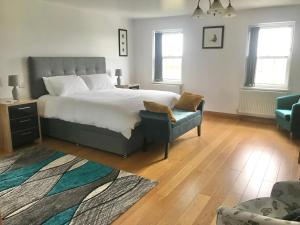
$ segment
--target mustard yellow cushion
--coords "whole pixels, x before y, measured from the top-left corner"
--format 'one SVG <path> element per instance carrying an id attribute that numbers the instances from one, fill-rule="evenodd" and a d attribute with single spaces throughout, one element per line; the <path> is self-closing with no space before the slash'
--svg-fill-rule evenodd
<path id="1" fill-rule="evenodd" d="M 176 121 L 176 120 L 171 109 L 167 106 L 162 104 L 156 103 L 154 102 L 144 101 L 143 100 L 145 109 L 151 112 L 162 113 L 167 113 L 169 118 L 171 121 L 171 122 L 175 123 Z"/>
<path id="2" fill-rule="evenodd" d="M 184 92 L 181 96 L 177 103 L 176 102 L 175 108 L 184 110 L 189 111 L 193 111 L 193 112 L 197 111 L 197 109 L 199 105 L 203 99 L 204 97 L 200 95 L 187 92 Z"/>

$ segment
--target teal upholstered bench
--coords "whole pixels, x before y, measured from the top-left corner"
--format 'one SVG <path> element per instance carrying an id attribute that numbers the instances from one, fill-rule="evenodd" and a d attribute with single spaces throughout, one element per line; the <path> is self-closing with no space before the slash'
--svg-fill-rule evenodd
<path id="1" fill-rule="evenodd" d="M 195 112 L 190 112 L 182 110 L 176 109 L 173 110 L 174 117 L 176 118 L 176 123 L 172 123 L 168 117 L 167 113 L 156 113 L 144 110 L 140 111 L 141 122 L 141 126 L 143 134 L 145 139 L 144 144 L 146 145 L 147 141 L 161 141 L 165 143 L 165 159 L 168 158 L 169 144 L 177 138 L 193 128 L 197 127 L 198 136 L 202 135 L 201 134 L 201 126 L 203 115 L 204 100 L 202 101 L 198 107 L 198 110 Z"/>

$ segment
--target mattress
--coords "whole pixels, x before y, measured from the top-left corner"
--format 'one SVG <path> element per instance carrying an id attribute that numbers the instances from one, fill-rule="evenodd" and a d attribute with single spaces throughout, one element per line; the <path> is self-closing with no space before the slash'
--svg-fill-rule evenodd
<path id="1" fill-rule="evenodd" d="M 69 96 L 53 96 L 47 95 L 41 96 L 38 100 L 39 113 L 42 118 L 53 118 L 76 123 L 94 126 L 111 130 L 120 133 L 128 139 L 131 137 L 131 132 L 138 124 L 140 122 L 139 111 L 144 109 L 143 101 L 153 101 L 173 107 L 179 95 L 175 93 L 162 91 L 148 90 L 135 90 L 114 88 L 114 89 L 95 91 L 91 91 L 73 94 Z"/>

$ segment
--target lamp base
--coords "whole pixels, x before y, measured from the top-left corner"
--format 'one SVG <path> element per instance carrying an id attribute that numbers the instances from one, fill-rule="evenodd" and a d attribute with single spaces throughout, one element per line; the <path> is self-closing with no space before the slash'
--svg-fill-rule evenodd
<path id="1" fill-rule="evenodd" d="M 19 100 L 19 95 L 18 90 L 16 86 L 14 86 L 12 90 L 12 95 L 14 100 Z"/>
<path id="2" fill-rule="evenodd" d="M 120 86 L 121 84 L 121 80 L 120 76 L 118 76 L 117 81 L 117 85 Z"/>

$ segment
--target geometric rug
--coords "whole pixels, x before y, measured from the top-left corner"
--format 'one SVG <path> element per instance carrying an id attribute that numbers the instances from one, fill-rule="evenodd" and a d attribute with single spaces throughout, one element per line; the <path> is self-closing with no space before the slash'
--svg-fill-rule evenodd
<path id="1" fill-rule="evenodd" d="M 0 161 L 0 213 L 3 219 L 4 225 L 37 225 L 41 224 L 46 225 L 82 225 L 86 224 L 91 225 L 103 225 L 110 224 L 154 187 L 157 183 L 144 178 L 71 155 L 41 147 L 36 147 L 19 151 L 13 156 Z"/>

